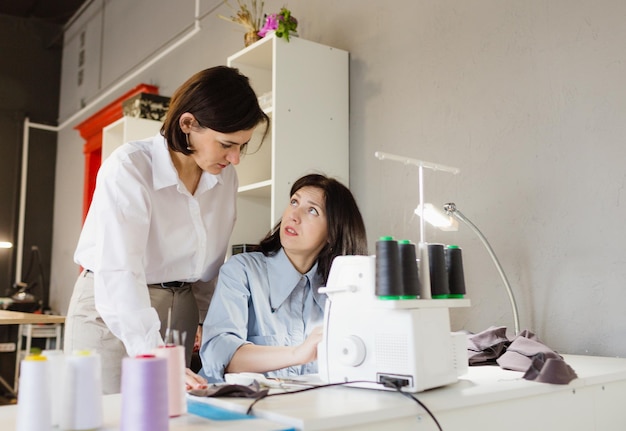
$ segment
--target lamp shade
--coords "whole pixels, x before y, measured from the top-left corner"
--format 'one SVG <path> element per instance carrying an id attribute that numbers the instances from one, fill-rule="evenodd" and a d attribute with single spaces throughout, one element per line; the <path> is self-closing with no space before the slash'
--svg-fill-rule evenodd
<path id="1" fill-rule="evenodd" d="M 429 203 L 424 203 L 423 216 L 426 222 L 427 222 L 433 226 L 438 228 L 443 231 L 458 231 L 458 221 L 453 217 L 444 213 Z M 421 217 L 422 215 L 422 206 L 421 204 L 414 210 L 415 214 Z"/>

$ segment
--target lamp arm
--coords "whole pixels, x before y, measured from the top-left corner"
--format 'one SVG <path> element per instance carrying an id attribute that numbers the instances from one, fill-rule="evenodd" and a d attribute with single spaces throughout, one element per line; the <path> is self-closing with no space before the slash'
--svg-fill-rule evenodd
<path id="1" fill-rule="evenodd" d="M 457 209 L 455 205 L 451 203 L 444 205 L 444 208 L 447 214 L 452 215 L 466 224 L 479 238 L 487 250 L 495 265 L 506 288 L 512 310 L 516 336 L 520 333 L 518 310 L 517 304 L 509 282 L 500 263 L 488 241 L 479 229 Z"/>

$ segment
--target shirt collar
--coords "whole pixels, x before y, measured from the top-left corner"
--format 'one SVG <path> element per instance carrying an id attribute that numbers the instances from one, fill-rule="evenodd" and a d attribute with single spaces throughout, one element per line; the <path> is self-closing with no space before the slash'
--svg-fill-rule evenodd
<path id="1" fill-rule="evenodd" d="M 175 168 L 172 160 L 170 156 L 167 143 L 164 137 L 159 133 L 153 138 L 151 147 L 154 168 L 152 172 L 154 188 L 158 190 L 166 187 L 175 186 L 179 184 L 178 174 Z M 223 183 L 222 174 L 214 175 L 203 171 L 195 194 L 200 194 L 214 187 L 215 185 Z"/>
<path id="2" fill-rule="evenodd" d="M 314 301 L 323 308 L 324 301 L 321 294 L 317 292 L 322 283 L 321 278 L 317 273 L 318 263 L 316 262 L 310 270 L 304 275 L 297 271 L 289 260 L 282 248 L 273 256 L 268 257 L 268 273 L 269 283 L 271 287 L 270 300 L 272 309 L 277 309 L 288 298 L 303 276 L 307 278 L 312 289 Z"/>

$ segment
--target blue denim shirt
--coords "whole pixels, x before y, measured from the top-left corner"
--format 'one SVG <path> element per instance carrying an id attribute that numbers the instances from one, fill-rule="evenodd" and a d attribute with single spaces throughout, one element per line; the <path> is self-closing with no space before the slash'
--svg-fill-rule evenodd
<path id="1" fill-rule="evenodd" d="M 236 350 L 244 343 L 271 346 L 295 346 L 303 343 L 314 327 L 322 324 L 326 295 L 317 292 L 323 281 L 317 274 L 317 263 L 304 275 L 297 272 L 282 249 L 276 255 L 268 257 L 259 252 L 243 253 L 232 256 L 221 268 L 216 288 L 203 327 L 203 339 L 200 351 L 203 367 L 200 373 L 211 383 L 224 381 L 224 371 Z M 294 366 L 266 373 L 266 377 L 284 377 L 296 375 L 318 373 L 317 362 L 313 362 L 300 366 Z"/>

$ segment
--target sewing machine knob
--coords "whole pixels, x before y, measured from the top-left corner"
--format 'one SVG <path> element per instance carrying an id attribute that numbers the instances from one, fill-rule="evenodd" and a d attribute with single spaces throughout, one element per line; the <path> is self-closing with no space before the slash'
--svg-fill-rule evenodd
<path id="1" fill-rule="evenodd" d="M 339 360 L 343 365 L 357 367 L 364 361 L 366 354 L 366 350 L 365 345 L 361 339 L 353 334 L 344 338 L 342 347 L 341 345 Z"/>

